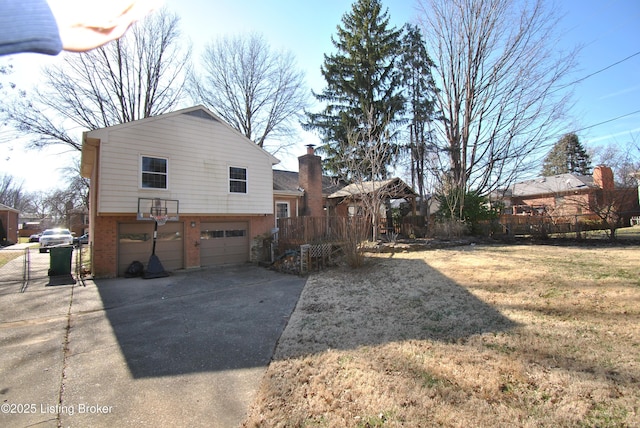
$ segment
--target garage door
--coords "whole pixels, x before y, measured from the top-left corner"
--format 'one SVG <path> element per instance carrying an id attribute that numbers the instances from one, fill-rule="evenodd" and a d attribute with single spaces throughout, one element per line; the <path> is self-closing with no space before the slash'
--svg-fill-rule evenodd
<path id="1" fill-rule="evenodd" d="M 132 261 L 140 261 L 146 266 L 152 251 L 154 222 L 139 222 L 135 223 L 119 223 L 118 240 L 118 274 L 122 276 Z M 156 253 L 166 271 L 170 271 L 183 268 L 184 264 L 183 227 L 183 222 L 168 222 L 164 225 L 158 227 L 158 232 L 156 248 Z"/>
<path id="2" fill-rule="evenodd" d="M 249 245 L 248 222 L 227 222 L 225 223 L 201 223 L 200 245 L 201 253 L 201 266 L 207 266 L 242 263 L 249 261 Z"/>

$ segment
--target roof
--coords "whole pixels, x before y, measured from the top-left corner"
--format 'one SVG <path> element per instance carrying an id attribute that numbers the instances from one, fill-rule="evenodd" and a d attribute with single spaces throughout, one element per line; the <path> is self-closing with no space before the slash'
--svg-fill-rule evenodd
<path id="1" fill-rule="evenodd" d="M 101 137 L 105 133 L 149 123 L 156 121 L 174 117 L 179 117 L 183 115 L 197 118 L 202 120 L 211 122 L 227 128 L 237 135 L 240 139 L 251 145 L 257 151 L 268 157 L 273 165 L 280 163 L 280 160 L 256 144 L 236 129 L 205 107 L 201 105 L 198 105 L 178 110 L 114 125 L 84 132 L 81 159 L 81 176 L 89 178 L 94 167 L 93 163 L 94 155 Z"/>
<path id="2" fill-rule="evenodd" d="M 593 176 L 588 176 L 569 173 L 555 175 L 557 176 L 542 177 L 517 183 L 512 186 L 510 190 L 513 197 L 520 197 L 545 194 L 570 192 L 594 187 Z"/>
<path id="3" fill-rule="evenodd" d="M 273 170 L 273 190 L 277 192 L 298 192 L 303 193 L 299 186 L 299 173 L 293 171 Z M 322 193 L 328 195 L 339 190 L 342 186 L 339 185 L 336 179 L 326 176 L 322 176 Z"/>
<path id="4" fill-rule="evenodd" d="M 16 209 L 5 205 L 0 203 L 0 211 L 10 211 L 14 212 L 19 213 L 19 210 Z"/>
<path id="5" fill-rule="evenodd" d="M 333 193 L 328 196 L 329 199 L 352 197 L 364 194 L 367 194 L 377 190 L 383 189 L 390 192 L 390 196 L 394 198 L 400 198 L 408 196 L 417 196 L 417 194 L 403 181 L 399 178 L 393 178 L 388 180 L 376 181 L 371 181 L 351 184 Z"/>

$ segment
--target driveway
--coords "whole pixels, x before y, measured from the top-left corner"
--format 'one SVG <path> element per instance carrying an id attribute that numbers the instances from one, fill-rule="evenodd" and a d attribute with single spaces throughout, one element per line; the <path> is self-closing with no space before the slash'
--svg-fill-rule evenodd
<path id="1" fill-rule="evenodd" d="M 305 282 L 303 278 L 281 274 L 251 265 L 236 266 L 176 273 L 169 277 L 149 280 L 131 279 L 90 280 L 73 285 L 47 286 L 48 279 L 32 280 L 22 293 L 20 285 L 0 283 L 0 399 L 2 407 L 0 426 L 80 427 L 85 426 L 188 426 L 233 427 L 240 423 L 255 395 L 278 340 L 297 302 Z M 32 252 L 32 262 L 49 255 Z"/>

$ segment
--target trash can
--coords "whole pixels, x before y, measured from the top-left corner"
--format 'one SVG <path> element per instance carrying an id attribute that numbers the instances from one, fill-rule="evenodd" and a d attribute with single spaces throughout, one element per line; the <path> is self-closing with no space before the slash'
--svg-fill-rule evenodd
<path id="1" fill-rule="evenodd" d="M 73 248 L 73 246 L 59 246 L 55 247 L 50 247 L 50 268 L 48 272 L 48 276 L 54 276 L 71 275 L 71 263 Z"/>

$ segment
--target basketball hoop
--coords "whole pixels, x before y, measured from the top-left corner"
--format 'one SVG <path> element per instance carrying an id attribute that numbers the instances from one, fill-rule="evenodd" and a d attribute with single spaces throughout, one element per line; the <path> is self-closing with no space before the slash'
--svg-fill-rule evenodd
<path id="1" fill-rule="evenodd" d="M 154 206 L 150 207 L 150 217 L 155 221 L 158 226 L 162 226 L 165 225 L 169 217 L 167 214 L 167 208 L 162 206 L 160 200 L 156 199 L 154 202 Z"/>
<path id="2" fill-rule="evenodd" d="M 168 215 L 164 214 L 165 215 L 159 215 L 157 216 L 152 214 L 151 217 L 152 218 L 154 219 L 158 226 L 162 226 L 165 225 L 168 219 Z"/>

